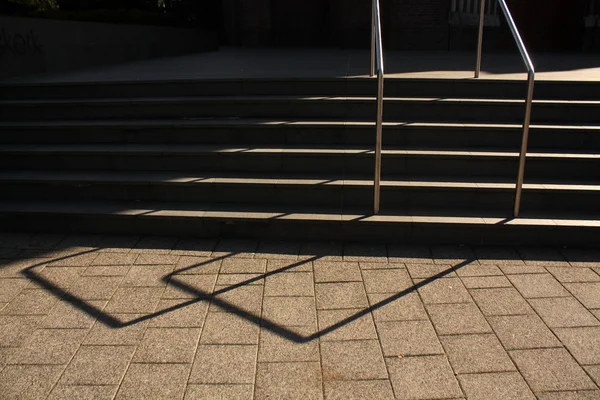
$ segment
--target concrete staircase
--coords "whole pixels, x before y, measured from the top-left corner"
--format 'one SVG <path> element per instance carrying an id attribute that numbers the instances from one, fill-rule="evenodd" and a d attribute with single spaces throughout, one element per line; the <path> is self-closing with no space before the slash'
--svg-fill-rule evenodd
<path id="1" fill-rule="evenodd" d="M 196 81 L 5 85 L 0 87 L 0 223 L 3 230 L 78 231 L 159 234 L 238 236 L 483 244 L 559 244 L 598 245 L 600 238 L 600 85 L 587 82 L 537 82 L 521 217 L 511 218 L 524 107 L 525 82 L 495 80 L 387 79 L 385 88 L 381 212 L 371 216 L 373 199 L 375 82 L 366 78 L 315 80 Z"/>

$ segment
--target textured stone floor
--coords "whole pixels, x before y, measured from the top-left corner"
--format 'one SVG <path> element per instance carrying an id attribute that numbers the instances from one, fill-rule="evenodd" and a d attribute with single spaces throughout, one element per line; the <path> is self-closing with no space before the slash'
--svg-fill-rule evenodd
<path id="1" fill-rule="evenodd" d="M 600 399 L 600 251 L 550 248 L 488 248 L 249 241 L 245 240 L 194 240 L 163 237 L 74 236 L 0 233 L 0 399 L 349 399 Z"/>

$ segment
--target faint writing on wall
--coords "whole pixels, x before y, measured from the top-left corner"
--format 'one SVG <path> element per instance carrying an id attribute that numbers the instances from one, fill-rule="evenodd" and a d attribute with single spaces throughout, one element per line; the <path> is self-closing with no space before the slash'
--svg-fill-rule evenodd
<path id="1" fill-rule="evenodd" d="M 4 28 L 0 28 L 0 59 L 7 55 L 22 56 L 30 54 L 41 53 L 43 48 L 40 42 L 38 35 L 31 30 L 27 33 L 23 34 L 10 32 Z"/>

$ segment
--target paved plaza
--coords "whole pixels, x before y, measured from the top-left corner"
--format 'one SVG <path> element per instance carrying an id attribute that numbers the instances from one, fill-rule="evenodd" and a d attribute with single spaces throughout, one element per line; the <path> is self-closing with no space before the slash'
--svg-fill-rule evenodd
<path id="1" fill-rule="evenodd" d="M 600 252 L 592 250 L 453 246 L 423 246 L 259 241 L 4 233 L 0 237 L 0 399 L 461 399 L 600 399 Z"/>

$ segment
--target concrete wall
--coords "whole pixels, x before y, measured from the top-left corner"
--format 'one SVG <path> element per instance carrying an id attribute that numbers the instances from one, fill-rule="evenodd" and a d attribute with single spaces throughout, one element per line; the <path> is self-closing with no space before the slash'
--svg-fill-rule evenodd
<path id="1" fill-rule="evenodd" d="M 43 19 L 6 17 L 0 17 L 0 78 L 36 73 L 67 71 L 83 67 L 124 62 L 159 57 L 178 55 L 194 52 L 211 50 L 218 48 L 218 39 L 216 34 L 199 30 L 153 26 L 129 25 L 66 21 Z"/>

